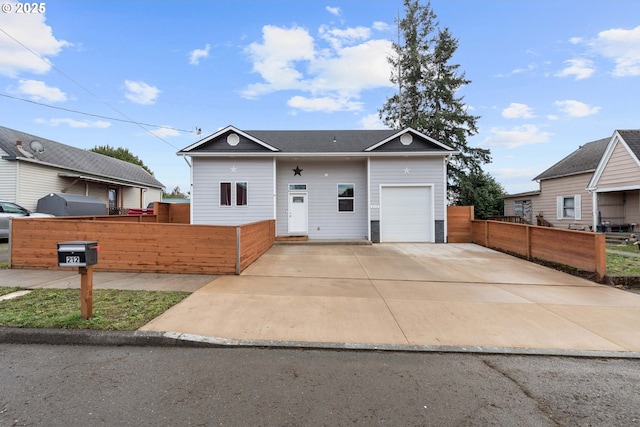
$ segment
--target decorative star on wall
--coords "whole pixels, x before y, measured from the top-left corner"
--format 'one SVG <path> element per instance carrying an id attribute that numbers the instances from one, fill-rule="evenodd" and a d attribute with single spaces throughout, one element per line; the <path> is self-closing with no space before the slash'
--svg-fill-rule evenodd
<path id="1" fill-rule="evenodd" d="M 410 173 L 410 169 L 407 167 L 405 167 L 404 172 L 405 174 L 409 174 Z"/>
<path id="2" fill-rule="evenodd" d="M 297 165 L 295 169 L 292 169 L 294 173 L 294 176 L 299 175 L 297 176 L 301 176 L 301 171 L 302 173 L 303 169 L 300 169 Z"/>
<path id="3" fill-rule="evenodd" d="M 237 172 L 237 168 L 235 165 L 230 168 L 232 173 L 233 173 Z"/>

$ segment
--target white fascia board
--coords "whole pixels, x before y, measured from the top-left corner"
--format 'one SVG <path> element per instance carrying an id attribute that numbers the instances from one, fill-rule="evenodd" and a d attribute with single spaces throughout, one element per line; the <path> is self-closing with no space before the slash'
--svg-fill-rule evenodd
<path id="1" fill-rule="evenodd" d="M 453 149 L 438 141 L 414 129 L 409 127 L 400 131 L 381 141 L 369 147 L 364 150 L 365 152 L 369 152 L 404 134 L 410 132 L 416 135 L 433 143 L 449 152 L 453 152 Z"/>
<path id="2" fill-rule="evenodd" d="M 587 191 L 595 191 L 597 188 L 597 184 L 617 144 L 622 139 L 617 131 L 615 131 L 611 138 L 603 155 L 599 162 L 593 175 L 587 186 Z"/>
<path id="3" fill-rule="evenodd" d="M 180 155 L 194 157 L 214 157 L 218 158 L 225 157 L 231 158 L 236 157 L 268 157 L 287 158 L 294 157 L 298 158 L 303 157 L 307 158 L 320 157 L 387 157 L 391 158 L 404 157 L 447 157 L 451 155 L 461 154 L 457 151 L 450 151 L 444 152 L 437 151 L 433 152 L 343 152 L 321 152 L 307 153 L 259 152 L 211 152 L 177 153 Z"/>
<path id="4" fill-rule="evenodd" d="M 640 185 L 633 185 L 629 186 L 611 187 L 605 188 L 587 189 L 588 191 L 596 193 L 616 192 L 629 191 L 640 190 Z"/>
<path id="5" fill-rule="evenodd" d="M 220 130 L 213 134 L 208 136 L 185 148 L 179 151 L 178 151 L 177 155 L 194 155 L 188 152 L 218 137 L 227 132 L 231 131 L 237 133 L 261 146 L 262 146 L 274 152 L 278 152 L 280 150 L 234 127 L 230 125 Z"/>

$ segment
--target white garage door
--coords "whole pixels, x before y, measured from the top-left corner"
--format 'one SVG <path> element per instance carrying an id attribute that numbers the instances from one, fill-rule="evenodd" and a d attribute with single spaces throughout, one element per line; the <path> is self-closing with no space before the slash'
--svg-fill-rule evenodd
<path id="1" fill-rule="evenodd" d="M 380 223 L 380 238 L 382 242 L 434 242 L 433 234 L 432 201 L 431 187 L 426 186 L 388 187 L 383 186 L 381 190 Z"/>

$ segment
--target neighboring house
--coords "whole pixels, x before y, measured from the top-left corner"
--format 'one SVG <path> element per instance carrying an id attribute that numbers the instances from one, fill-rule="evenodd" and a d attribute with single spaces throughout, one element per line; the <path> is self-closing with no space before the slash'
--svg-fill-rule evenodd
<path id="1" fill-rule="evenodd" d="M 261 220 L 276 219 L 276 236 L 306 236 L 310 239 L 364 239 L 376 242 L 446 242 L 447 158 L 458 153 L 445 145 L 413 129 L 395 130 L 279 131 L 245 131 L 229 126 L 181 150 L 176 154 L 191 157 L 191 224 L 237 225 Z"/>
<path id="2" fill-rule="evenodd" d="M 104 201 L 112 213 L 135 207 L 146 207 L 149 202 L 161 200 L 163 185 L 140 166 L 90 151 L 73 147 L 37 136 L 0 126 L 0 199 L 13 201 L 32 211 L 36 210 L 38 200 L 51 193 L 64 193 L 83 196 L 92 196 Z"/>
<path id="3" fill-rule="evenodd" d="M 612 137 L 587 143 L 533 179 L 539 182 L 539 190 L 530 192 L 509 195 L 505 197 L 505 216 L 521 216 L 533 224 L 537 223 L 536 217 L 541 216 L 548 222 L 557 227 L 602 231 L 632 231 L 635 225 L 640 223 L 640 130 L 616 130 Z"/>

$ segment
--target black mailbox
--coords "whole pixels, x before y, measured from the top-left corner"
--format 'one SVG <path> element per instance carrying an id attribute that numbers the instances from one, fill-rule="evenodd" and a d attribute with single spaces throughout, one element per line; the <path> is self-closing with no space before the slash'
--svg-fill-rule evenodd
<path id="1" fill-rule="evenodd" d="M 58 265 L 62 267 L 85 267 L 97 264 L 98 260 L 98 242 L 92 241 L 69 241 L 67 242 L 61 242 L 57 244 L 58 248 Z"/>

